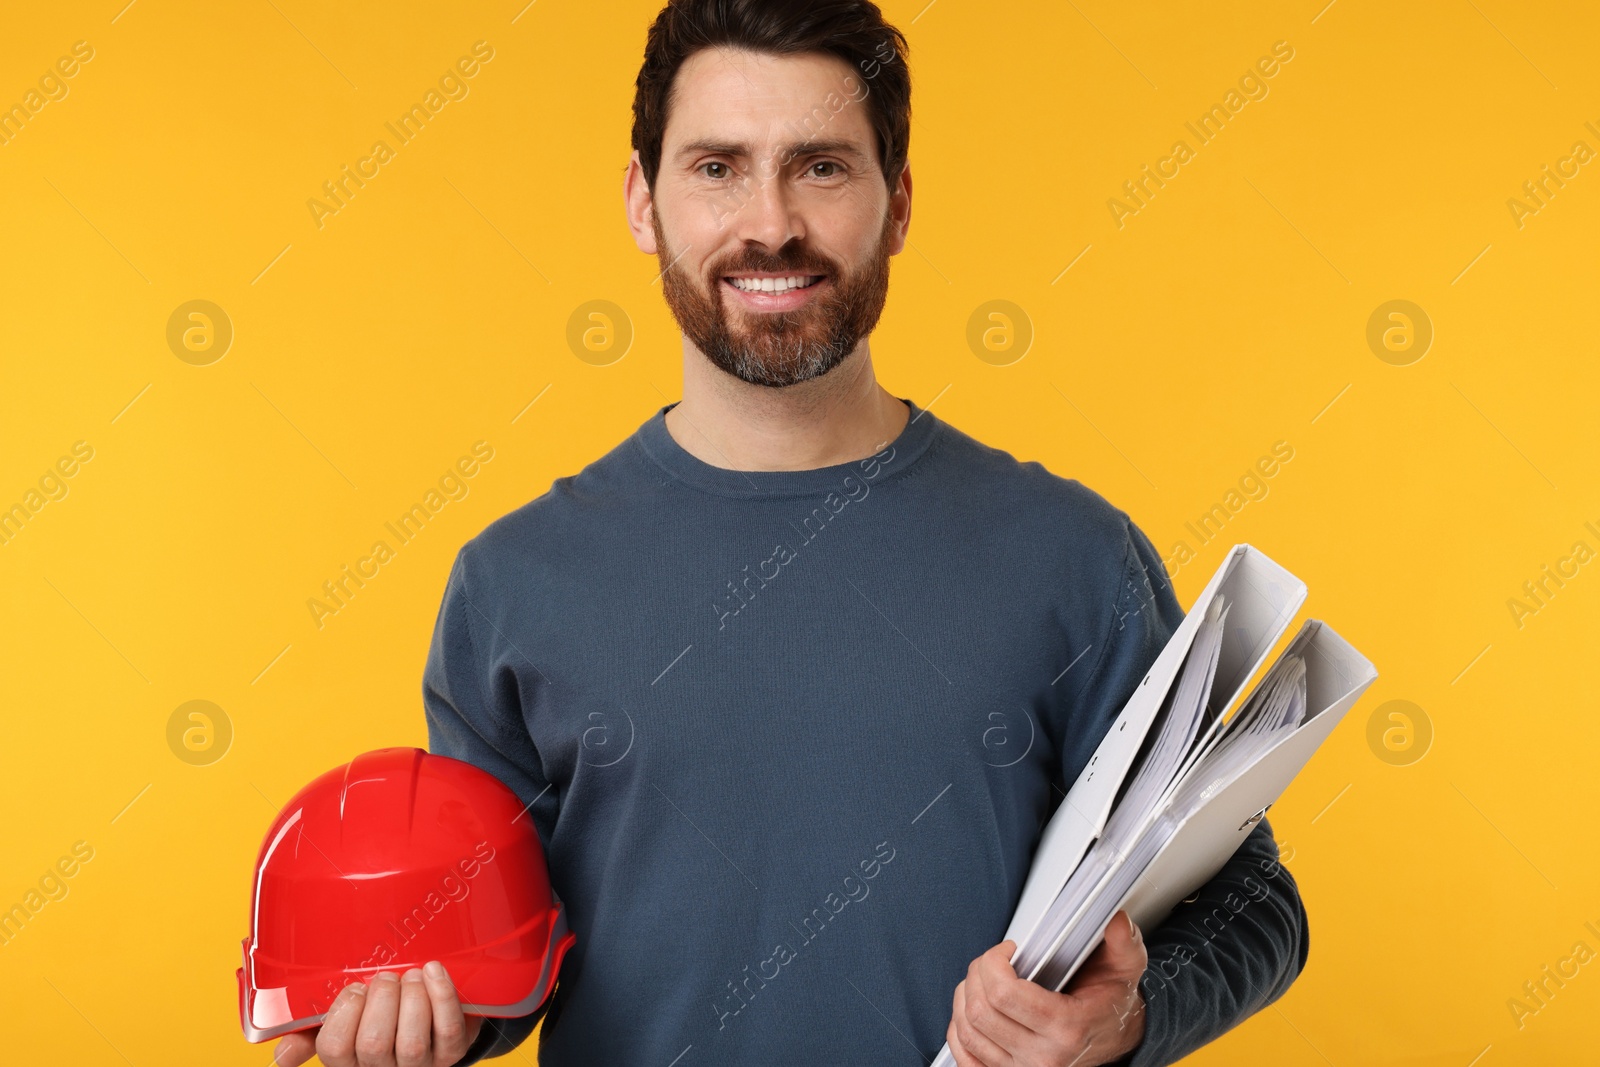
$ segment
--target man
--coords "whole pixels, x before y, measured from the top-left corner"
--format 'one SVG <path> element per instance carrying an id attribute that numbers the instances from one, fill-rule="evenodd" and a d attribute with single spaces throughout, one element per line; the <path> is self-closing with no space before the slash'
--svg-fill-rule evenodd
<path id="1" fill-rule="evenodd" d="M 683 332 L 684 399 L 662 407 L 612 451 L 487 528 L 459 551 L 444 596 L 423 680 L 430 748 L 491 770 L 526 802 L 577 939 L 542 1013 L 515 1020 L 464 1019 L 445 978 L 398 975 L 343 994 L 317 1041 L 326 1064 L 474 1063 L 520 1044 L 542 1015 L 541 1064 L 925 1064 L 948 1039 L 960 1065 L 1169 1064 L 1282 995 L 1306 963 L 1307 916 L 1265 819 L 1212 881 L 1145 937 L 1119 912 L 1092 960 L 1060 994 L 1016 977 L 1002 941 L 1043 825 L 1183 615 L 1156 551 L 1127 515 L 1081 484 L 986 446 L 876 383 L 869 345 L 910 220 L 909 91 L 905 41 L 867 0 L 673 0 L 653 24 L 638 82 L 624 201 L 637 246 L 660 261 L 664 294 Z"/>

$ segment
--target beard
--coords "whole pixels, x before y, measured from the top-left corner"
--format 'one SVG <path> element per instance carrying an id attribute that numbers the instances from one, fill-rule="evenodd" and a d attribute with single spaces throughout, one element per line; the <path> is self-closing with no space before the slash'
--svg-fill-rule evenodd
<path id="1" fill-rule="evenodd" d="M 774 387 L 789 386 L 825 375 L 847 358 L 876 325 L 887 298 L 891 220 L 887 215 L 876 246 L 869 260 L 853 273 L 842 272 L 837 264 L 803 244 L 790 241 L 775 255 L 748 246 L 709 265 L 705 288 L 684 270 L 671 266 L 678 254 L 669 248 L 658 217 L 652 215 L 666 301 L 681 330 L 716 367 L 748 383 Z M 753 312 L 729 307 L 722 277 L 742 272 L 779 272 L 792 275 L 825 275 L 827 289 L 793 312 Z"/>

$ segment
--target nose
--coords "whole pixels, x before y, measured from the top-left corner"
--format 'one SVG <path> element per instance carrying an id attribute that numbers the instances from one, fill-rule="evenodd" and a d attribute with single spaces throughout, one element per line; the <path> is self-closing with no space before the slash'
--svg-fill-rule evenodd
<path id="1" fill-rule="evenodd" d="M 769 253 L 775 253 L 790 241 L 805 236 L 805 228 L 781 174 L 772 178 L 758 173 L 750 178 L 746 187 L 747 195 L 732 219 L 736 235 L 741 241 L 763 245 Z"/>

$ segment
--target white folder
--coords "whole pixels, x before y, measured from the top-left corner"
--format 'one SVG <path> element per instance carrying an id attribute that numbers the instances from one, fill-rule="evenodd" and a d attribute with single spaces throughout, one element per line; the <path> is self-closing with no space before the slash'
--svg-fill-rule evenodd
<path id="1" fill-rule="evenodd" d="M 1004 937 L 1023 945 L 1092 842 L 1101 834 L 1118 791 L 1192 643 L 1200 622 L 1220 591 L 1232 605 L 1214 687 L 1231 702 L 1285 630 L 1307 595 L 1306 585 L 1251 545 L 1241 543 L 1232 549 L 1147 672 L 1044 830 L 1014 915 Z"/>
<path id="2" fill-rule="evenodd" d="M 1096 909 L 1082 908 L 1079 915 L 1095 915 L 1094 921 L 1079 933 L 1092 935 L 1064 968 L 1060 959 L 1048 971 L 1048 987 L 1060 991 L 1100 943 L 1105 921 L 1122 907 L 1142 930 L 1153 930 L 1168 917 L 1178 901 L 1207 883 L 1226 863 L 1341 719 L 1377 676 L 1373 665 L 1321 620 L 1307 620 L 1283 655 L 1301 654 L 1306 667 L 1307 719 L 1280 739 L 1248 767 L 1204 798 L 1199 809 L 1165 824 L 1162 830 L 1171 834 L 1151 858 L 1124 856 L 1122 862 L 1136 864 L 1123 871 L 1124 876 L 1137 875 L 1131 887 L 1102 893 L 1095 901 Z M 1113 888 L 1117 880 L 1109 876 L 1101 885 Z"/>
<path id="3" fill-rule="evenodd" d="M 1203 808 L 1184 819 L 1120 904 L 1141 929 L 1153 929 L 1166 919 L 1178 901 L 1209 881 L 1223 866 L 1377 676 L 1375 666 L 1321 620 L 1307 620 L 1284 654 L 1301 653 L 1306 665 L 1308 717 L 1296 730 L 1279 740 L 1257 763 L 1207 799 Z"/>
<path id="4" fill-rule="evenodd" d="M 1197 765 L 1194 758 L 1226 729 L 1225 715 L 1283 634 L 1306 597 L 1306 585 L 1251 545 L 1239 544 L 1231 550 L 1130 698 L 1043 832 L 1016 910 L 1004 937 L 1018 942 L 1012 965 L 1029 949 L 1036 960 L 1025 976 L 1060 991 L 1102 940 L 1105 921 L 1122 907 L 1144 931 L 1156 928 L 1181 900 L 1213 878 L 1378 674 L 1372 664 L 1324 623 L 1308 619 L 1274 665 L 1293 655 L 1304 661 L 1305 717 L 1244 766 L 1190 797 L 1187 810 L 1174 806 L 1178 783 Z M 1204 728 L 1171 785 L 1151 811 L 1134 813 L 1146 829 L 1126 852 L 1100 857 L 1105 869 L 1084 871 L 1094 887 L 1061 932 L 1053 935 L 1040 924 L 1105 827 L 1130 770 L 1182 668 L 1203 620 L 1219 595 L 1228 610 Z M 934 1062 L 934 1067 L 954 1067 L 947 1045 Z M 1273 674 L 1269 671 L 1252 692 L 1252 699 Z"/>

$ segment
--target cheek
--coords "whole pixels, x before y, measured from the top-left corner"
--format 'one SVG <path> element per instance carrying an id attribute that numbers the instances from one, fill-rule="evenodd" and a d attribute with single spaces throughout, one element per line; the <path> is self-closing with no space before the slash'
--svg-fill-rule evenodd
<path id="1" fill-rule="evenodd" d="M 848 249 L 849 263 L 856 272 L 864 271 L 875 258 L 892 253 L 892 221 L 883 213 L 869 215 L 852 216 L 847 230 L 844 226 L 830 227 L 825 238 L 819 233 L 812 245 L 836 261 L 840 261 L 840 253 L 833 250 Z M 808 237 L 814 231 L 808 230 Z"/>

